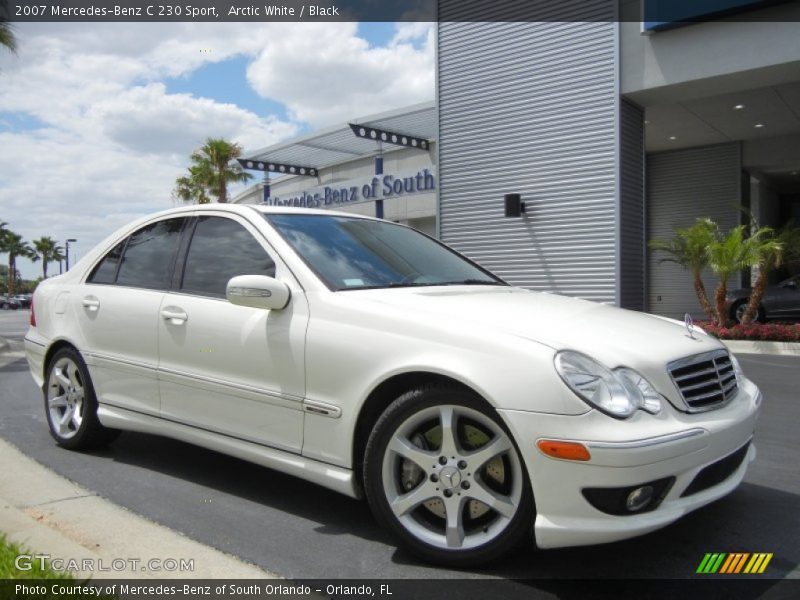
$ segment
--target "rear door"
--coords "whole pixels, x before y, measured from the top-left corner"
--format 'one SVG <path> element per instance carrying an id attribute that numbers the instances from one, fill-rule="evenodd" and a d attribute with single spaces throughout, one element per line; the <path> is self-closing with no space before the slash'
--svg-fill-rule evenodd
<path id="1" fill-rule="evenodd" d="M 160 404 L 156 372 L 158 361 L 157 327 L 160 307 L 171 281 L 182 230 L 187 222 L 186 216 L 156 221 L 141 228 L 118 244 L 101 259 L 78 290 L 75 311 L 85 347 L 81 349 L 90 371 L 99 402 L 154 415 L 159 414 Z"/>
<path id="2" fill-rule="evenodd" d="M 207 215 L 198 216 L 187 236 L 188 243 L 176 267 L 175 289 L 164 297 L 158 321 L 159 373 L 163 416 L 200 428 L 294 452 L 301 451 L 303 423 L 302 402 L 305 393 L 304 348 L 309 308 L 303 291 L 257 229 L 238 215 Z M 224 296 L 229 278 L 244 274 L 275 276 L 290 286 L 293 296 L 284 310 L 268 310 L 232 305 Z"/>

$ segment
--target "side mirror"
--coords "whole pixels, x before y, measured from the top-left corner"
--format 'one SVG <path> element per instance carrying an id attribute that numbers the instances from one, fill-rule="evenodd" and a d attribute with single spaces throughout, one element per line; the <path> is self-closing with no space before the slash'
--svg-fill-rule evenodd
<path id="1" fill-rule="evenodd" d="M 272 277 L 257 275 L 242 275 L 231 278 L 226 287 L 226 296 L 229 302 L 236 305 L 255 308 L 280 310 L 286 307 L 290 301 L 291 291 L 286 284 Z"/>

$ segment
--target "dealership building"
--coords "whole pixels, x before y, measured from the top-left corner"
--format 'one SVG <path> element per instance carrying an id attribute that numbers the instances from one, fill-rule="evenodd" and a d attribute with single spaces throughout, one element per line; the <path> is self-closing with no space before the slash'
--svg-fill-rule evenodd
<path id="1" fill-rule="evenodd" d="M 582 11 L 557 16 L 551 11 L 541 21 L 473 22 L 448 21 L 441 6 L 437 35 L 436 101 L 377 115 L 354 115 L 349 123 L 245 154 L 244 168 L 273 173 L 269 182 L 250 187 L 233 201 L 314 206 L 374 215 L 413 226 L 438 238 L 518 286 L 569 295 L 675 317 L 701 314 L 687 272 L 647 250 L 647 242 L 708 216 L 726 229 L 746 221 L 745 207 L 764 225 L 779 227 L 793 218 L 800 223 L 800 2 L 754 2 L 750 0 L 676 1 L 672 19 L 648 17 L 648 0 L 585 0 L 557 5 Z M 683 22 L 704 16 L 699 9 L 719 11 L 711 22 Z M 747 272 L 728 285 L 748 284 Z"/>

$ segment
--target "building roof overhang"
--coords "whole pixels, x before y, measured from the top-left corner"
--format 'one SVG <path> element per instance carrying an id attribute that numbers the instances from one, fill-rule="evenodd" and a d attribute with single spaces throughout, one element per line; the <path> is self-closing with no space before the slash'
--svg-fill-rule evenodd
<path id="1" fill-rule="evenodd" d="M 395 132 L 423 140 L 430 141 L 435 139 L 437 128 L 437 114 L 435 103 L 430 101 L 378 114 L 352 119 L 348 122 L 253 151 L 249 151 L 238 161 L 247 169 L 276 172 L 282 174 L 316 176 L 319 170 L 328 167 L 377 154 L 379 148 L 377 140 L 358 137 L 352 128 L 353 124 L 383 131 Z M 382 147 L 384 152 L 402 148 L 402 144 Z"/>

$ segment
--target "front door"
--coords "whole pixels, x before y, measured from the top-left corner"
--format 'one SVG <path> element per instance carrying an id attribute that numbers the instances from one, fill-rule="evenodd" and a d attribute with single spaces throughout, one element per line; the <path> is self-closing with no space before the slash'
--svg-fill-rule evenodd
<path id="1" fill-rule="evenodd" d="M 253 226 L 239 216 L 199 216 L 189 239 L 184 265 L 179 259 L 178 269 L 182 269 L 174 290 L 163 297 L 158 326 L 159 352 L 159 385 L 161 392 L 163 417 L 229 436 L 299 453 L 302 443 L 304 380 L 304 346 L 309 308 L 302 290 Z M 284 310 L 266 310 L 233 305 L 225 299 L 226 284 L 231 277 L 247 274 L 276 276 L 286 282 L 292 290 L 292 299 Z"/>

